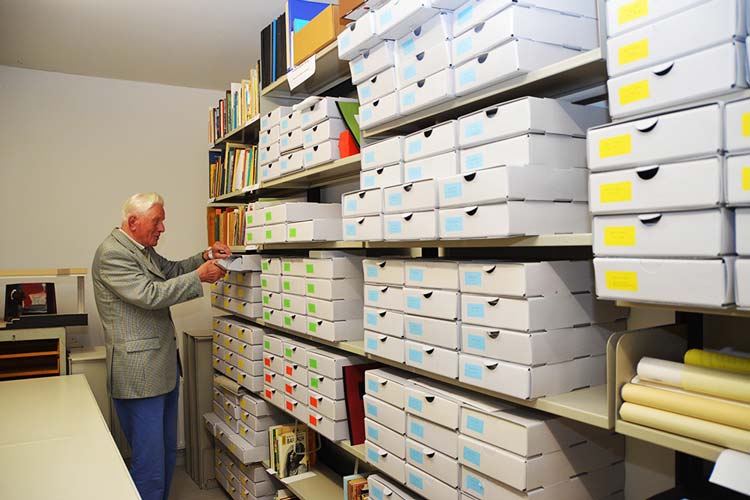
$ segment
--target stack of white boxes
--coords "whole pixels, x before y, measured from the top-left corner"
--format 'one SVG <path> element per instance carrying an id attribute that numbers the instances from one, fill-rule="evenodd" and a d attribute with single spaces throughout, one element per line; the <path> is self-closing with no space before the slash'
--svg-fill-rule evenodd
<path id="1" fill-rule="evenodd" d="M 735 263 L 734 252 L 739 249 L 742 227 L 742 211 L 735 230 L 735 212 L 725 207 L 730 185 L 741 185 L 741 169 L 730 171 L 725 151 L 744 147 L 742 137 L 748 135 L 742 118 L 747 105 L 741 102 L 723 105 L 733 97 L 719 96 L 747 85 L 745 45 L 737 40 L 747 33 L 745 1 L 713 0 L 688 5 L 669 3 L 650 10 L 633 10 L 620 0 L 606 3 L 609 23 L 608 58 L 610 109 L 611 117 L 632 119 L 589 130 L 588 140 L 591 210 L 594 215 L 593 230 L 597 292 L 600 297 L 650 302 L 664 302 L 720 308 L 735 303 L 733 276 Z M 681 33 L 693 26 L 696 36 L 684 43 Z M 631 118 L 642 113 L 650 113 L 648 117 Z"/>
<path id="2" fill-rule="evenodd" d="M 750 249 L 750 203 L 750 99 L 726 104 L 725 131 L 727 156 L 726 161 L 726 202 L 728 206 L 735 207 L 735 229 L 736 251 L 739 257 L 735 263 L 735 293 L 737 306 L 743 308 L 750 308 Z"/>
<path id="3" fill-rule="evenodd" d="M 269 177 L 263 177 L 263 180 L 268 180 L 294 172 L 303 169 L 303 139 L 301 125 L 301 110 L 293 107 L 290 113 L 281 116 L 280 123 L 280 158 L 276 170 L 269 173 Z"/>
<path id="4" fill-rule="evenodd" d="M 409 493 L 387 479 L 377 474 L 372 474 L 367 477 L 370 498 L 375 499 L 387 498 L 393 500 L 417 500 L 417 497 L 413 496 Z"/>
<path id="5" fill-rule="evenodd" d="M 301 124 L 304 150 L 303 163 L 304 168 L 310 168 L 337 160 L 341 157 L 339 147 L 339 137 L 342 132 L 346 131 L 347 127 L 338 108 L 338 102 L 358 102 L 354 99 L 323 97 L 313 97 L 308 99 L 299 105 L 301 113 Z"/>
<path id="6" fill-rule="evenodd" d="M 404 261 L 395 259 L 379 260 L 365 259 L 363 263 L 364 273 L 364 329 L 365 351 L 387 359 L 404 363 L 404 285 L 405 281 L 404 270 Z"/>
<path id="7" fill-rule="evenodd" d="M 231 317 L 215 317 L 213 321 L 214 332 L 213 353 L 213 365 L 215 369 L 247 389 L 256 392 L 262 390 L 262 341 L 265 330 L 259 327 L 245 324 Z"/>
<path id="8" fill-rule="evenodd" d="M 277 491 L 273 478 L 267 473 L 264 466 L 260 463 L 247 465 L 242 463 L 219 445 L 215 449 L 215 471 L 217 480 L 233 499 L 238 500 L 252 499 L 257 500 L 272 500 Z"/>
<path id="9" fill-rule="evenodd" d="M 293 111 L 290 107 L 281 106 L 262 116 L 261 115 L 258 150 L 258 160 L 259 178 L 260 182 L 267 181 L 280 176 L 281 175 L 279 162 L 280 156 L 280 125 L 281 117 L 287 115 Z"/>
<path id="10" fill-rule="evenodd" d="M 251 245 L 290 242 L 337 241 L 341 239 L 341 205 L 336 203 L 286 202 L 260 207 L 255 205 L 253 210 L 248 210 L 246 217 L 246 234 L 245 241 L 246 245 Z"/>
<path id="11" fill-rule="evenodd" d="M 309 416 L 305 423 L 322 435 L 333 441 L 338 441 L 350 438 L 343 375 L 344 366 L 366 363 L 366 359 L 353 356 L 343 356 L 331 350 L 320 348 L 307 352 L 308 379 L 308 396 Z"/>
<path id="12" fill-rule="evenodd" d="M 261 272 L 260 279 L 262 294 L 263 319 L 267 324 L 275 326 L 280 326 L 283 320 L 282 315 L 283 306 L 281 288 L 281 258 L 264 255 L 261 258 Z"/>
<path id="13" fill-rule="evenodd" d="M 262 311 L 260 281 L 260 257 L 252 255 L 243 255 L 232 263 L 232 269 L 240 269 L 236 271 L 228 271 L 223 279 L 211 284 L 211 304 L 245 317 L 252 318 L 260 317 Z"/>
<path id="14" fill-rule="evenodd" d="M 306 304 L 306 291 L 304 259 L 300 257 L 281 257 L 281 275 L 271 286 L 276 288 L 281 294 L 282 313 L 273 317 L 273 312 L 270 321 L 274 326 L 281 327 L 300 333 L 307 333 Z"/>

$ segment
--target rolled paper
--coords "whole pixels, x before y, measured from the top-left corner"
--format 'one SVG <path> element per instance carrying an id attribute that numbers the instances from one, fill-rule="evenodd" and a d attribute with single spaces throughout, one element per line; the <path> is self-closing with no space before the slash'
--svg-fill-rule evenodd
<path id="1" fill-rule="evenodd" d="M 620 416 L 622 420 L 671 433 L 743 452 L 750 452 L 750 432 L 732 427 L 670 412 L 626 402 L 620 407 Z"/>
<path id="2" fill-rule="evenodd" d="M 688 391 L 729 399 L 746 403 L 750 403 L 750 376 L 683 364 L 654 358 L 644 357 L 638 362 L 637 373 L 641 379 L 671 386 L 682 388 Z"/>
<path id="3" fill-rule="evenodd" d="M 728 400 L 723 400 L 708 396 L 687 393 L 683 391 L 666 387 L 662 388 L 650 387 L 631 383 L 624 385 L 621 391 L 622 399 L 627 402 L 671 412 L 750 431 L 750 405 L 743 404 Z"/>
<path id="4" fill-rule="evenodd" d="M 685 353 L 684 360 L 685 364 L 726 371 L 746 375 L 750 375 L 750 358 L 715 352 L 698 349 L 690 349 Z"/>

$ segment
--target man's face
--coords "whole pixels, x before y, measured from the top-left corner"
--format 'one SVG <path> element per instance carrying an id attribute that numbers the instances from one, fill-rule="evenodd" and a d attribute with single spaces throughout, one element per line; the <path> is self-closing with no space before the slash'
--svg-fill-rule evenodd
<path id="1" fill-rule="evenodd" d="M 158 204 L 153 206 L 146 212 L 142 214 L 129 216 L 129 226 L 135 240 L 142 245 L 146 247 L 153 247 L 157 245 L 160 236 L 165 230 L 164 222 L 165 218 L 165 212 L 163 206 Z"/>

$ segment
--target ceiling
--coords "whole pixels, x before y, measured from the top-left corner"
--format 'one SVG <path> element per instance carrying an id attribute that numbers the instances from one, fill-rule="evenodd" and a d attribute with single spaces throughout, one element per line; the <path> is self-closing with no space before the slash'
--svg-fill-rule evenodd
<path id="1" fill-rule="evenodd" d="M 259 31 L 284 10 L 284 0 L 0 0 L 0 65 L 5 65 L 66 73 L 219 90 L 228 88 L 228 82 L 242 80 L 259 58 Z"/>

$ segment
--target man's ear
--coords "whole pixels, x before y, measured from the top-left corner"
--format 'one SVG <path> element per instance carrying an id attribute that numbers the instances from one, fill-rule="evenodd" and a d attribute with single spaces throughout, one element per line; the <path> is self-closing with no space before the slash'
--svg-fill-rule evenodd
<path id="1" fill-rule="evenodd" d="M 131 231 L 133 230 L 138 219 L 137 215 L 130 215 L 128 218 L 128 227 Z"/>

